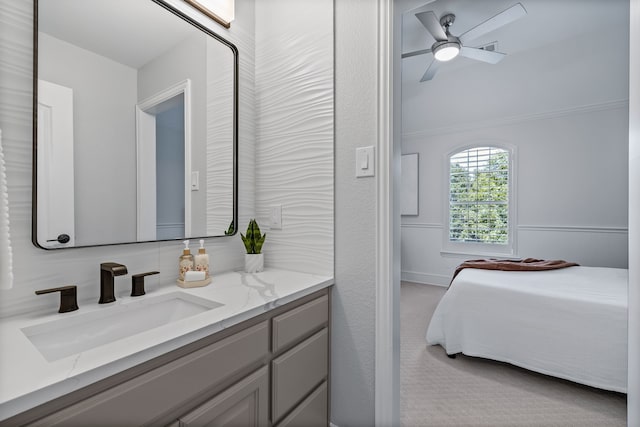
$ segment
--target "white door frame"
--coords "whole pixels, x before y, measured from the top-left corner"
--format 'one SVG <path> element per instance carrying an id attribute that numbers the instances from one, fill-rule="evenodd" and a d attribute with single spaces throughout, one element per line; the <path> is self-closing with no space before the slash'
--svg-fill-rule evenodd
<path id="1" fill-rule="evenodd" d="M 637 260 L 640 256 L 640 76 L 640 0 L 630 0 L 630 23 L 629 117 L 629 214 L 628 218 L 629 260 L 629 293 L 628 310 L 629 315 L 628 326 L 628 371 L 627 422 L 629 426 L 640 426 L 640 267 Z"/>
<path id="2" fill-rule="evenodd" d="M 155 156 L 156 147 L 155 128 L 155 116 L 152 112 L 154 107 L 178 95 L 183 94 L 184 104 L 184 135 L 185 189 L 184 193 L 185 231 L 185 237 L 190 237 L 192 221 L 191 212 L 191 192 L 190 188 L 191 174 L 191 146 L 192 142 L 191 109 L 191 82 L 189 78 L 171 86 L 148 98 L 136 105 L 136 144 L 137 166 L 137 241 L 143 241 L 156 240 L 156 210 L 155 179 L 156 175 Z"/>
<path id="3" fill-rule="evenodd" d="M 377 209 L 376 256 L 376 303 L 375 328 L 375 426 L 399 426 L 400 389 L 399 306 L 400 268 L 399 262 L 399 203 L 393 202 L 397 197 L 396 185 L 398 181 L 395 165 L 400 161 L 399 150 L 394 150 L 393 125 L 393 25 L 393 0 L 378 0 L 378 71 L 378 109 L 377 149 L 376 202 Z"/>
<path id="4" fill-rule="evenodd" d="M 379 59 L 378 100 L 378 160 L 377 197 L 378 211 L 377 228 L 376 291 L 376 336 L 375 349 L 376 355 L 375 378 L 375 422 L 377 426 L 395 426 L 399 424 L 399 384 L 396 374 L 399 363 L 395 358 L 394 350 L 400 329 L 395 330 L 399 301 L 394 302 L 395 270 L 400 268 L 396 263 L 400 256 L 399 249 L 388 250 L 398 237 L 392 234 L 399 229 L 398 216 L 394 214 L 390 205 L 393 201 L 392 191 L 398 178 L 393 171 L 393 164 L 397 164 L 398 153 L 393 154 L 393 67 L 392 41 L 393 17 L 393 0 L 378 0 L 378 54 Z M 636 261 L 640 253 L 640 171 L 640 121 L 638 113 L 640 109 L 640 51 L 636 48 L 640 47 L 640 0 L 630 0 L 630 27 L 629 148 L 629 306 L 629 335 L 627 421 L 629 426 L 640 425 L 640 345 L 640 276 L 640 267 Z"/>

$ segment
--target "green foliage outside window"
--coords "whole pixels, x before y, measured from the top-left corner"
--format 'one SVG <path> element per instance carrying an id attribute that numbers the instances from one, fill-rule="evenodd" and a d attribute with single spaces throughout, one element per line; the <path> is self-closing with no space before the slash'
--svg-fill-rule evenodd
<path id="1" fill-rule="evenodd" d="M 493 147 L 478 147 L 460 152 L 450 157 L 449 226 L 449 241 L 486 243 L 497 244 L 507 244 L 509 239 L 508 233 L 509 207 L 508 203 L 509 191 L 509 153 L 505 150 Z"/>

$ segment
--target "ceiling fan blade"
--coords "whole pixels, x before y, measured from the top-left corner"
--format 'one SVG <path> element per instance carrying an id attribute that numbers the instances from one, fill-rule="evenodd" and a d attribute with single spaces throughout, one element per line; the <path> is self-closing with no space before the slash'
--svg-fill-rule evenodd
<path id="1" fill-rule="evenodd" d="M 492 64 L 495 64 L 501 61 L 506 55 L 506 54 L 499 52 L 492 51 L 488 51 L 483 49 L 466 47 L 463 46 L 460 50 L 459 55 L 476 60 Z"/>
<path id="2" fill-rule="evenodd" d="M 431 49 L 422 49 L 420 50 L 414 51 L 402 54 L 401 57 L 404 58 L 402 59 L 429 53 L 433 52 L 432 51 Z"/>
<path id="3" fill-rule="evenodd" d="M 420 81 L 421 82 L 422 82 L 430 80 L 434 77 L 441 63 L 441 62 L 434 59 L 429 66 Z"/>
<path id="4" fill-rule="evenodd" d="M 428 11 L 426 12 L 422 12 L 415 14 L 416 17 L 429 32 L 433 36 L 436 41 L 444 41 L 449 40 L 443 28 L 440 24 L 439 20 L 436 16 L 433 11 Z"/>
<path id="5" fill-rule="evenodd" d="M 459 39 L 463 44 L 501 27 L 514 21 L 526 15 L 527 13 L 524 7 L 519 2 L 513 6 L 501 12 L 459 36 Z"/>

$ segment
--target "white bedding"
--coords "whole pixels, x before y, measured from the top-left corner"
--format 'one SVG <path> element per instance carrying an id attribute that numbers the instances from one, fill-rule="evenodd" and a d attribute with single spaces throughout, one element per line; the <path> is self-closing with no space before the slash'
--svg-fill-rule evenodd
<path id="1" fill-rule="evenodd" d="M 620 392 L 627 391 L 627 296 L 628 270 L 582 266 L 546 271 L 500 271 L 466 268 L 459 273 L 435 310 L 426 335 L 427 342 L 432 345 L 439 344 L 450 354 L 461 353 L 510 363 L 531 370 L 599 388 Z"/>

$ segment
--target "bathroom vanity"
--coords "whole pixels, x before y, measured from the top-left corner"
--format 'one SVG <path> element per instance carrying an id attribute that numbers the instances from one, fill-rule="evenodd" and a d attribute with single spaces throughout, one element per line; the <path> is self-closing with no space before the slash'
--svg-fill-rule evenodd
<path id="1" fill-rule="evenodd" d="M 24 362 L 3 370 L 0 426 L 17 425 L 52 426 L 57 425 L 169 425 L 174 426 L 213 425 L 278 426 L 312 425 L 328 426 L 329 355 L 331 278 L 283 271 L 270 270 L 259 274 L 229 273 L 215 277 L 211 286 L 185 290 L 170 285 L 144 295 L 156 298 L 181 293 L 215 302 L 214 308 L 190 317 L 72 355 L 47 361 L 29 340 L 19 339 L 29 327 L 70 314 L 61 314 L 13 319 L 2 328 L 3 340 L 14 335 L 17 348 L 9 352 L 9 358 Z M 123 305 L 132 304 L 124 297 L 117 300 Z M 82 316 L 93 315 L 89 307 Z M 30 369 L 28 362 L 39 364 Z"/>

